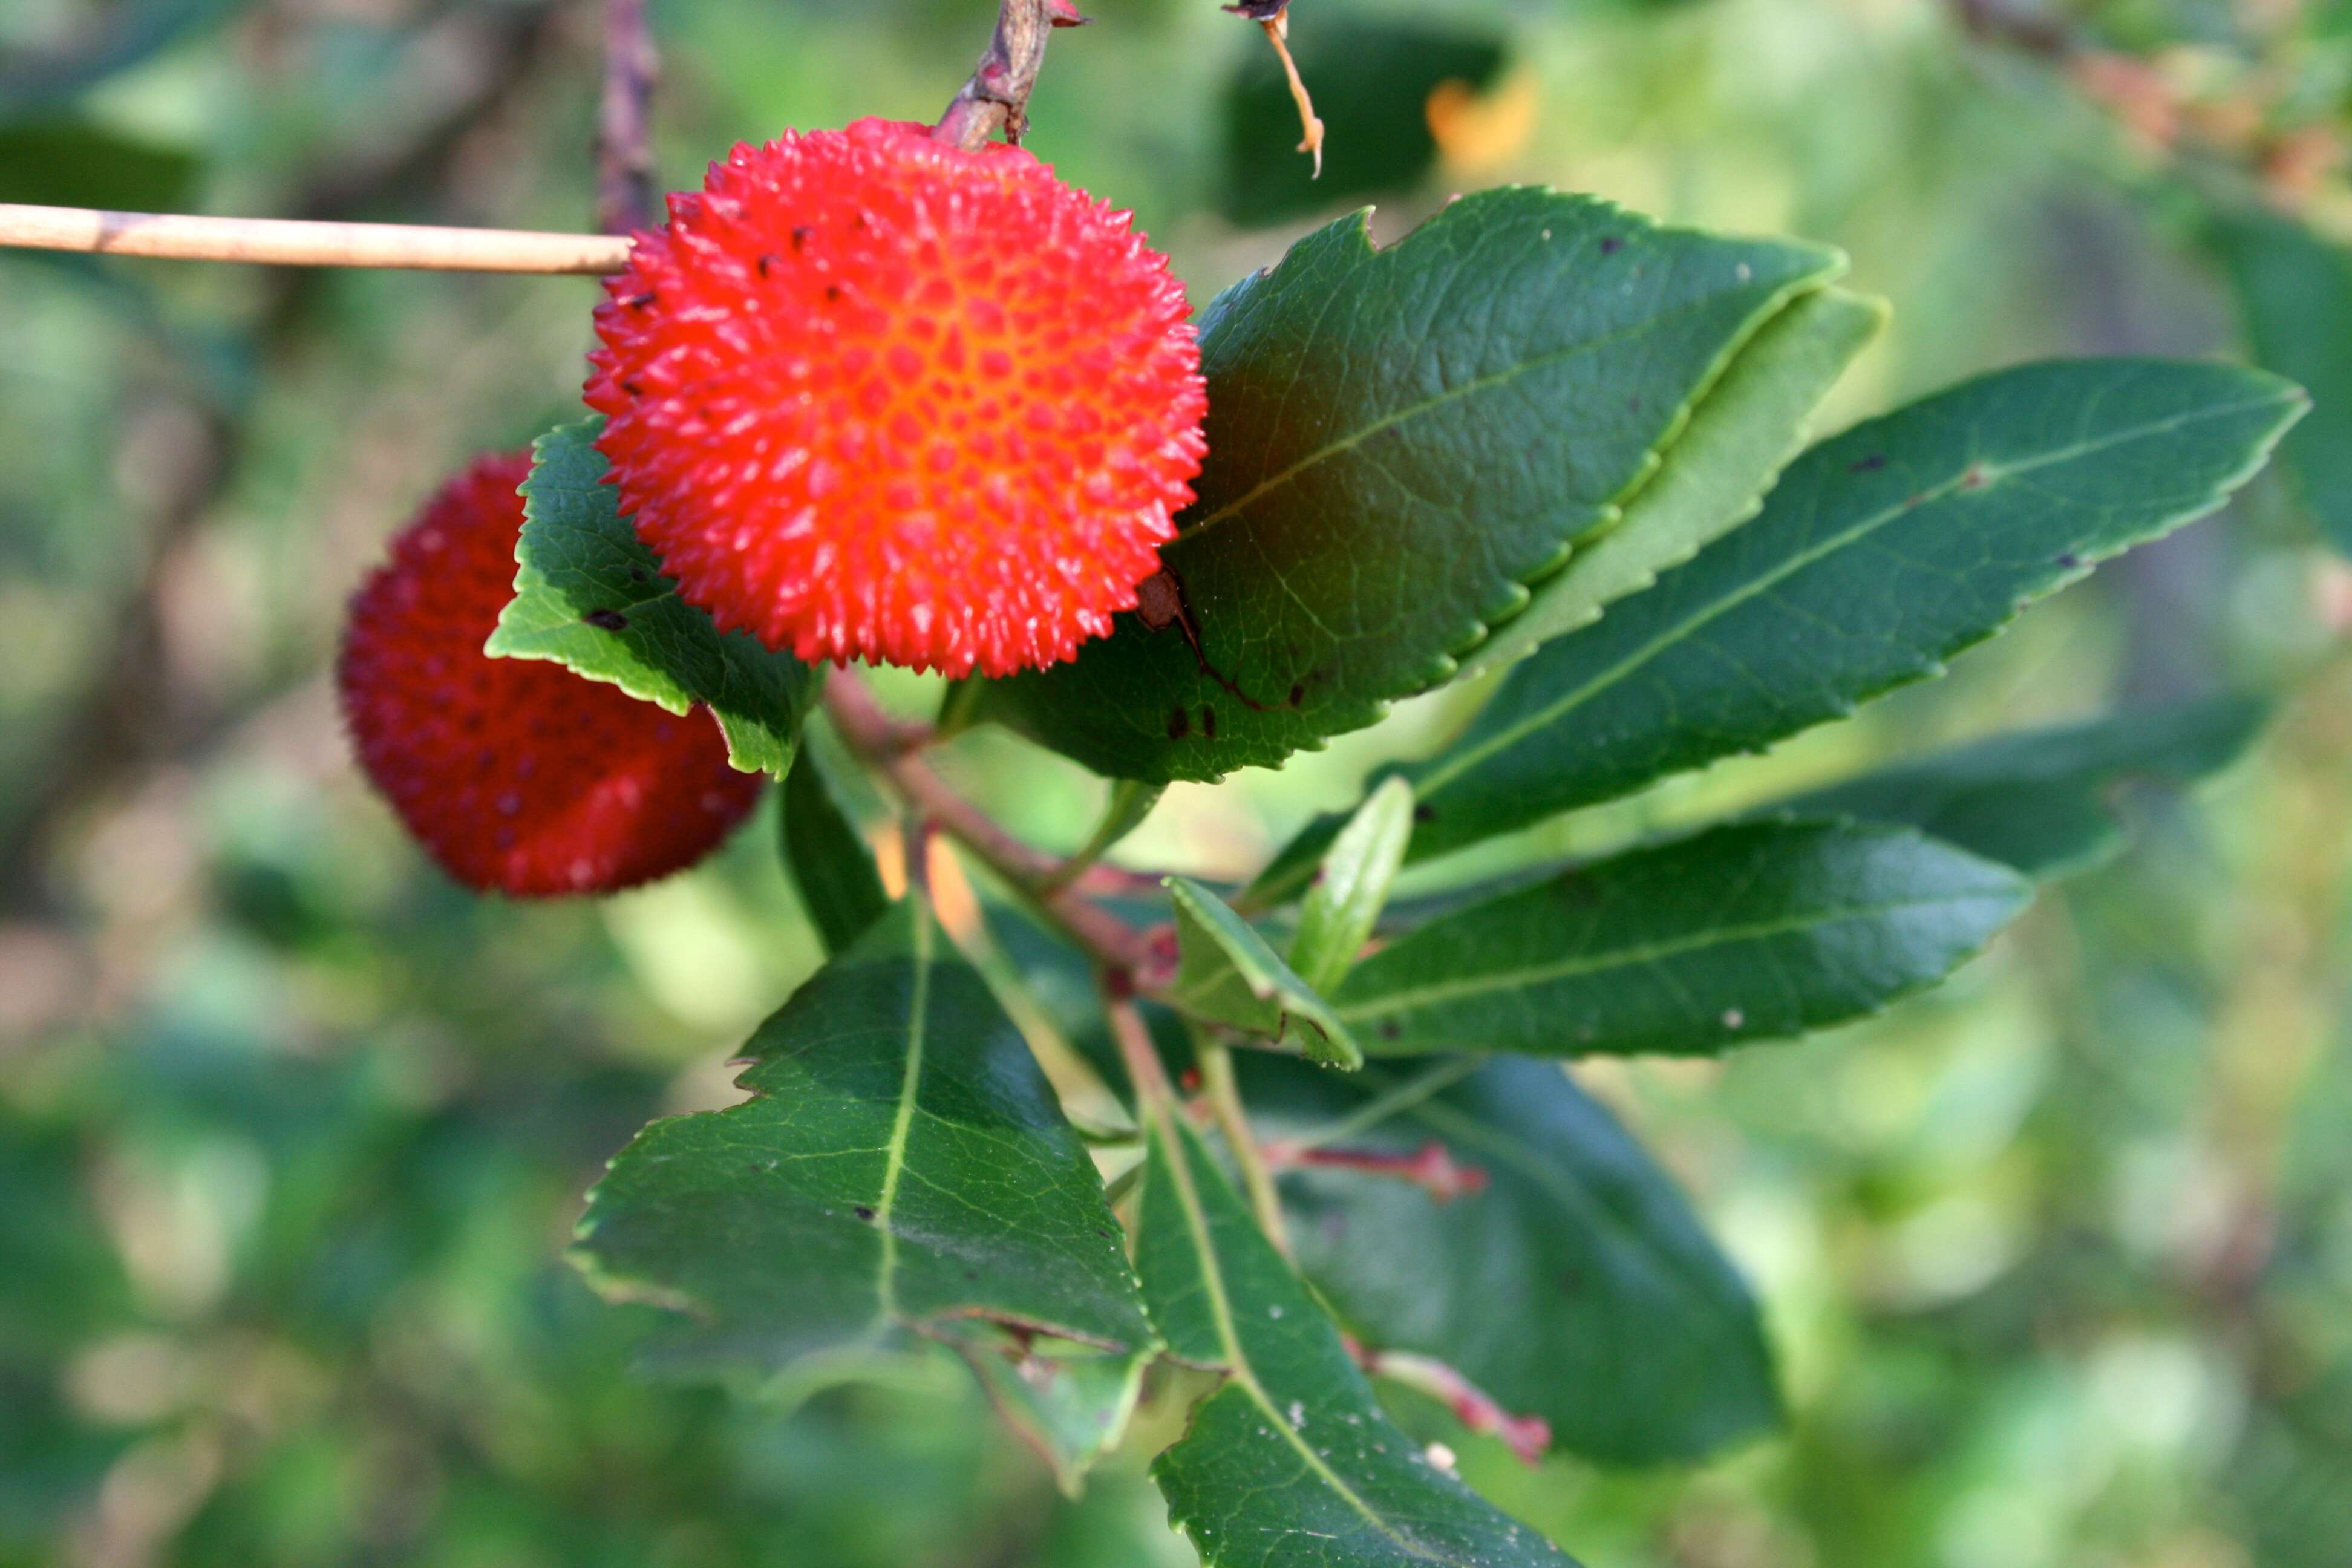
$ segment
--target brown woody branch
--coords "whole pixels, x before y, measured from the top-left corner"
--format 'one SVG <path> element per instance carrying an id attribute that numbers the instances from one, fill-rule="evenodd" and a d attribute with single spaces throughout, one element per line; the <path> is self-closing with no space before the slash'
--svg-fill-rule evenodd
<path id="1" fill-rule="evenodd" d="M 974 151 L 1000 132 L 1017 144 L 1026 130 L 1026 108 L 1043 63 L 1047 41 L 1054 27 L 1083 25 L 1087 21 L 1067 0 L 1001 0 L 998 20 L 990 45 L 933 131 L 936 140 Z"/>
<path id="2" fill-rule="evenodd" d="M 1058 885 L 1063 860 L 1017 838 L 950 785 L 919 752 L 929 732 L 921 727 L 906 725 L 884 713 L 861 679 L 848 670 L 836 668 L 824 680 L 824 701 L 844 741 L 864 763 L 883 775 L 917 816 L 958 842 L 999 876 L 1035 899 L 1040 907 L 1097 963 L 1129 975 L 1153 967 L 1154 951 L 1149 938 L 1093 902 L 1079 888 Z"/>
<path id="3" fill-rule="evenodd" d="M 659 60 L 646 16 L 645 0 L 605 0 L 604 74 L 597 131 L 597 228 L 605 235 L 623 235 L 656 226 L 661 217 L 651 141 L 650 103 L 658 79 Z"/>

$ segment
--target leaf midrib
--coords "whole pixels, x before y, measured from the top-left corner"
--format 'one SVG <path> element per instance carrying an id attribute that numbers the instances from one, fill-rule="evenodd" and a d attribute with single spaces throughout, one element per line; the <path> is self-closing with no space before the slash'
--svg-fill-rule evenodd
<path id="1" fill-rule="evenodd" d="M 1155 1111 L 1190 1235 L 1202 1272 L 1202 1280 L 1234 1385 L 1241 1387 L 1266 1418 L 1268 1429 L 1278 1432 L 1307 1467 L 1376 1530 L 1415 1558 L 1454 1568 L 1477 1568 L 1476 1564 L 1435 1553 L 1399 1531 L 1376 1509 L 1353 1489 L 1300 1436 L 1261 1384 L 1240 1342 L 1222 1270 L 1191 1168 L 1189 1154 L 1164 1104 Z"/>
<path id="2" fill-rule="evenodd" d="M 1834 906 L 1774 920 L 1723 926 L 1685 937 L 1586 953 L 1553 963 L 1483 974 L 1384 994 L 1337 1009 L 1341 1019 L 1375 1018 L 1412 1008 L 1616 968 L 1647 964 L 1721 945 L 1761 940 L 1814 927 L 1984 899 L 1996 891 L 1989 887 L 1974 887 L 1938 895 L 1849 906 Z"/>
<path id="3" fill-rule="evenodd" d="M 898 1249 L 891 1220 L 900 1180 L 904 1171 L 926 1049 L 927 1009 L 933 955 L 930 921 L 919 912 L 914 923 L 914 962 L 909 1010 L 908 1058 L 891 1136 L 886 1149 L 884 1177 L 872 1220 L 879 1236 L 880 1259 L 877 1273 L 877 1312 L 882 1324 L 903 1321 L 895 1289 Z"/>
<path id="4" fill-rule="evenodd" d="M 1677 622 L 1586 682 L 1482 741 L 1438 762 L 1415 778 L 1417 794 L 1424 800 L 1473 767 L 1560 719 L 1661 654 L 1828 555 L 1858 542 L 1895 520 L 1952 495 L 1976 472 L 1982 481 L 1971 493 L 1986 495 L 2009 479 L 2133 441 L 2158 437 L 2190 425 L 2278 405 L 2282 399 L 2270 397 L 2193 411 L 2027 458 L 1988 465 L 1981 459 L 1968 459 L 1948 479 L 1821 541 L 1706 606 L 1702 612 Z"/>

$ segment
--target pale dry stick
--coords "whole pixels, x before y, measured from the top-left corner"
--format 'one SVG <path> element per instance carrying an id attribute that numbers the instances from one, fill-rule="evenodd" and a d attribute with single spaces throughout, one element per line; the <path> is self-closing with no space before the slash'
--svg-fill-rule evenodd
<path id="1" fill-rule="evenodd" d="M 619 271 L 626 262 L 630 242 L 624 237 L 375 224 L 165 215 L 0 204 L 0 246 L 101 255 L 276 265 L 559 275 L 598 275 Z"/>
<path id="2" fill-rule="evenodd" d="M 1150 939 L 1072 889 L 1038 893 L 1061 870 L 1061 859 L 1018 839 L 947 784 L 919 753 L 920 735 L 883 712 L 861 680 L 848 670 L 836 668 L 825 679 L 824 702 L 846 746 L 866 765 L 885 776 L 910 809 L 964 847 L 999 876 L 1035 898 L 1041 908 L 1093 958 L 1130 976 L 1156 968 Z"/>

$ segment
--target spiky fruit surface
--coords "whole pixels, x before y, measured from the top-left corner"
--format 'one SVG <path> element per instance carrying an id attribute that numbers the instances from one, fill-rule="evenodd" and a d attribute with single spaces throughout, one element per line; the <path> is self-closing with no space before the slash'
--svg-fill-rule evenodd
<path id="1" fill-rule="evenodd" d="M 524 504 L 516 491 L 531 466 L 528 452 L 481 458 L 436 493 L 352 601 L 336 675 L 344 717 L 363 768 L 414 835 L 455 879 L 477 889 L 529 898 L 617 890 L 689 866 L 717 847 L 754 804 L 764 779 L 731 769 L 718 723 L 700 709 L 682 718 L 547 661 L 488 658 L 481 650 L 511 592 Z"/>
<path id="2" fill-rule="evenodd" d="M 734 149 L 698 193 L 674 196 L 667 227 L 638 237 L 628 269 L 608 282 L 585 400 L 609 418 L 597 445 L 613 463 L 624 509 L 691 604 L 803 659 L 862 658 L 950 673 L 999 675 L 1063 660 L 1134 602 L 1200 470 L 1206 398 L 1182 289 L 1121 214 L 1065 184 L 1027 152 L 998 143 L 970 153 L 932 141 L 922 127 L 868 120 Z"/>

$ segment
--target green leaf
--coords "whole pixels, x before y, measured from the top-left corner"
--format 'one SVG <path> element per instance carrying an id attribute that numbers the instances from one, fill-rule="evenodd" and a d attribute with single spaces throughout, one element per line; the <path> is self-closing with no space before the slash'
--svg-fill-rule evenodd
<path id="1" fill-rule="evenodd" d="M 202 161 L 189 149 L 128 137 L 105 127 L 77 119 L 47 117 L 0 124 L 0 202 L 89 207 L 141 212 L 173 211 L 186 206 Z"/>
<path id="2" fill-rule="evenodd" d="M 805 749 L 787 775 L 781 797 L 781 836 L 788 868 L 828 953 L 840 953 L 887 912 L 890 903 L 870 850 L 836 796 L 815 749 Z"/>
<path id="3" fill-rule="evenodd" d="M 1328 1320 L 1250 1218 L 1237 1193 L 1192 1131 L 1164 1112 L 1152 1120 L 1137 1237 L 1138 1266 L 1160 1332 L 1176 1358 L 1228 1374 L 1223 1386 L 1197 1407 L 1184 1437 L 1160 1456 L 1151 1472 L 1169 1500 L 1171 1521 L 1191 1539 L 1209 1568 L 1559 1568 L 1570 1560 L 1431 1463 L 1413 1441 L 1389 1421 Z"/>
<path id="4" fill-rule="evenodd" d="M 1189 879 L 1175 876 L 1165 880 L 1173 900 L 1180 952 L 1179 972 L 1167 997 L 1177 1009 L 1196 1019 L 1284 1040 L 1294 1038 L 1309 1058 L 1343 1068 L 1360 1066 L 1364 1054 L 1325 1001 L 1276 955 L 1259 933 L 1212 891 Z"/>
<path id="5" fill-rule="evenodd" d="M 1290 956 L 1291 966 L 1312 990 L 1321 994 L 1337 986 L 1345 977 L 1375 927 L 1404 856 L 1412 828 L 1412 795 L 1407 781 L 1392 777 L 1373 791 L 1336 839 L 1322 863 L 1321 873 L 1304 902 Z"/>
<path id="6" fill-rule="evenodd" d="M 2304 384 L 2315 394 L 2315 414 L 2283 444 L 2282 458 L 2302 498 L 2337 550 L 2352 554 L 2352 253 L 2290 218 L 2251 209 L 2217 217 L 2207 230 L 2207 244 L 2221 259 L 2236 296 L 2246 336 L 2258 363 Z"/>
<path id="7" fill-rule="evenodd" d="M 1153 1346 L 1107 1353 L 1055 1341 L 1032 1341 L 983 1322 L 966 1321 L 936 1325 L 929 1331 L 961 1354 L 999 1413 L 1017 1435 L 1045 1459 L 1065 1496 L 1079 1496 L 1085 1473 L 1118 1445 L 1135 1408 L 1144 1371 L 1156 1353 Z"/>
<path id="8" fill-rule="evenodd" d="M 788 654 L 772 653 L 746 633 L 720 634 L 706 614 L 686 604 L 617 509 L 617 491 L 604 480 L 609 465 L 592 444 L 602 421 L 591 419 L 558 427 L 536 442 L 534 468 L 525 484 L 526 521 L 519 545 L 516 589 L 484 651 L 494 657 L 546 658 L 681 715 L 700 702 L 718 717 L 737 769 L 783 775 L 790 769 L 814 686 L 810 669 Z"/>
<path id="9" fill-rule="evenodd" d="M 1900 828 L 1781 821 L 1731 826 L 1580 868 L 1438 918 L 1366 959 L 1331 999 L 1339 1017 L 1374 1055 L 1513 1051 L 1551 1056 L 1648 1052 L 1706 1054 L 1743 1042 L 1785 1037 L 1866 1015 L 1944 976 L 1980 947 L 2029 900 L 2031 886 L 2011 870 Z"/>
<path id="10" fill-rule="evenodd" d="M 1883 301 L 1825 288 L 1799 300 L 1763 326 L 1697 409 L 1659 474 L 1633 499 L 1620 522 L 1572 558 L 1561 572 L 1536 585 L 1529 606 L 1463 660 L 1464 677 L 1506 667 L 1542 644 L 1591 622 L 1613 601 L 1652 585 L 1658 574 L 1687 560 L 1705 545 L 1754 516 L 1781 469 L 1803 447 L 1815 406 L 1884 328 L 1889 311 Z"/>
<path id="11" fill-rule="evenodd" d="M 1434 761 L 1408 770 L 1421 806 L 1410 858 L 1421 860 L 1785 738 L 1894 688 L 1940 673 L 1946 660 L 2000 630 L 2023 605 L 2084 575 L 2095 563 L 2214 510 L 2253 472 L 2309 401 L 2299 389 L 2263 373 L 2219 364 L 2123 361 L 2044 363 L 1988 376 L 1855 428 L 1811 450 L 1786 475 L 1759 516 L 1580 633 L 1548 644 L 1517 668 L 1462 738 Z"/>
<path id="12" fill-rule="evenodd" d="M 975 709 L 1102 773 L 1157 782 L 1214 778 L 1242 765 L 1276 765 L 1295 751 L 1375 721 L 1392 700 L 1443 684 L 1465 655 L 1529 601 L 1528 584 L 1557 571 L 1573 545 L 1606 529 L 1651 473 L 1696 404 L 1759 325 L 1843 268 L 1826 248 L 1662 228 L 1597 199 L 1516 186 L 1461 199 L 1394 247 L 1375 248 L 1360 214 L 1301 240 L 1276 267 L 1229 288 L 1204 314 L 1201 338 L 1211 405 L 1207 465 L 1163 563 L 1181 587 L 1181 612 L 1155 631 L 1131 613 L 1068 663 L 985 685 Z"/>
<path id="13" fill-rule="evenodd" d="M 2112 715 L 2084 723 L 2001 735 L 1806 795 L 1778 809 L 1807 816 L 1846 816 L 1868 821 L 1909 824 L 1940 839 L 2040 879 L 2082 870 L 2120 850 L 2127 837 L 2116 811 L 2118 794 L 2138 780 L 2156 780 L 2184 785 L 2225 767 L 2245 752 L 2268 716 L 2268 705 L 2254 699 L 2232 697 L 2143 713 Z"/>
<path id="14" fill-rule="evenodd" d="M 1695 1460 L 1780 1424 L 1781 1408 L 1756 1304 L 1743 1281 L 1700 1226 L 1680 1189 L 1612 1116 L 1554 1065 L 1515 1058 L 1443 1058 L 1373 1068 L 1344 1079 L 1260 1053 L 1237 1061 L 1245 1097 L 1269 1143 L 1309 1142 L 1343 1152 L 1410 1157 L 1435 1139 L 1486 1186 L 1442 1205 L 1426 1189 L 1385 1174 L 1325 1164 L 1292 1170 L 1279 1178 L 1300 1268 L 1342 1321 L 1375 1347 L 1431 1355 L 1454 1367 L 1511 1412 L 1544 1417 L 1560 1448 L 1608 1464 Z"/>
<path id="15" fill-rule="evenodd" d="M 794 1373 L 903 1345 L 906 1334 L 970 1319 L 989 1319 L 1116 1352 L 1139 1351 L 1154 1342 L 1097 1174 L 1017 1031 L 918 902 L 907 900 L 815 976 L 755 1034 L 745 1051 L 752 1065 L 738 1082 L 755 1098 L 728 1110 L 655 1122 L 622 1152 L 591 1196 L 574 1257 L 607 1298 L 673 1308 L 692 1320 L 656 1343 L 654 1363 L 684 1372 Z"/>

